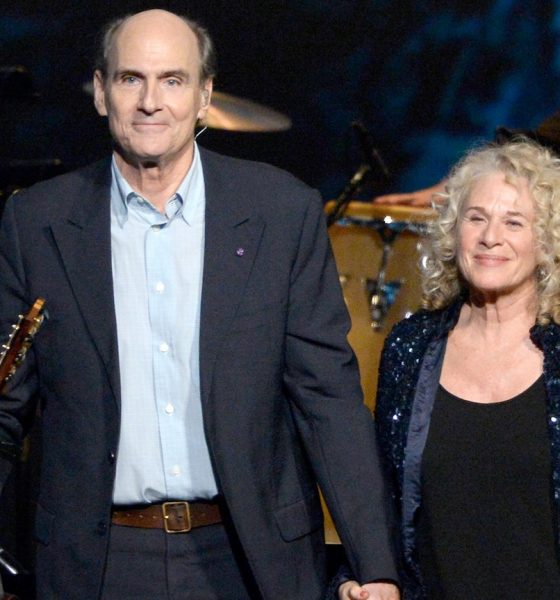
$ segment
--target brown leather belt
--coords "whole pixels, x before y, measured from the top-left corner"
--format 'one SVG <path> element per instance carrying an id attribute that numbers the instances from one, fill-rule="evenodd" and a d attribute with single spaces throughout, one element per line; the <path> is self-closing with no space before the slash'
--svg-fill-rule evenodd
<path id="1" fill-rule="evenodd" d="M 189 531 L 193 528 L 216 524 L 223 521 L 218 503 L 174 501 L 144 506 L 113 506 L 111 524 L 132 527 L 164 529 L 168 533 L 184 533 Z"/>

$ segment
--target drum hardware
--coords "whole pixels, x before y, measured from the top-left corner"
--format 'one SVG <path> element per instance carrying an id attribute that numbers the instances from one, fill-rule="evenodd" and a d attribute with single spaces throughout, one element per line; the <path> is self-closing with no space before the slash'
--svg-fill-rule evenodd
<path id="1" fill-rule="evenodd" d="M 421 207 L 376 205 L 372 203 L 352 201 L 348 204 L 345 216 L 334 223 L 329 232 L 344 297 L 352 322 L 348 339 L 358 358 L 365 401 L 371 409 L 374 402 L 377 378 L 377 364 L 386 333 L 393 324 L 409 315 L 420 307 L 421 301 L 420 270 L 419 262 L 422 239 L 436 214 L 435 210 Z M 331 201 L 325 208 L 325 214 L 331 214 L 335 202 Z"/>
<path id="2" fill-rule="evenodd" d="M 401 288 L 402 281 L 392 281 L 382 285 L 379 280 L 366 279 L 365 283 L 367 291 L 370 297 L 371 326 L 374 331 L 380 331 L 383 327 L 385 318 L 389 310 L 394 303 Z"/>
<path id="3" fill-rule="evenodd" d="M 371 166 L 373 170 L 379 172 L 388 183 L 391 179 L 391 175 L 377 148 L 374 146 L 373 137 L 369 131 L 361 121 L 356 120 L 351 123 L 351 125 L 358 139 L 365 161 Z"/>
<path id="4" fill-rule="evenodd" d="M 378 331 L 382 329 L 386 314 L 394 303 L 402 284 L 402 280 L 398 280 L 385 283 L 386 271 L 387 266 L 392 250 L 393 243 L 401 228 L 395 229 L 390 228 L 391 222 L 383 225 L 379 225 L 376 229 L 383 243 L 382 253 L 377 278 L 365 280 L 365 290 L 369 297 L 369 303 L 371 319 L 371 326 L 374 331 Z"/>
<path id="5" fill-rule="evenodd" d="M 369 164 L 363 163 L 352 177 L 334 203 L 332 210 L 327 215 L 327 227 L 331 226 L 342 218 L 347 207 L 353 197 L 358 194 L 361 189 L 363 184 L 371 172 L 371 167 Z"/>
<path id="6" fill-rule="evenodd" d="M 382 250 L 376 278 L 360 278 L 367 298 L 370 314 L 370 325 L 373 331 L 382 331 L 388 312 L 394 304 L 405 280 L 399 279 L 386 282 L 386 271 L 393 249 L 393 245 L 398 235 L 404 231 L 409 231 L 419 235 L 424 235 L 426 231 L 426 223 L 414 223 L 403 221 L 395 221 L 391 216 L 387 215 L 381 220 L 366 219 L 359 217 L 346 217 L 338 221 L 339 226 L 351 226 L 366 227 L 375 231 L 378 235 L 382 242 Z M 343 288 L 348 281 L 350 276 L 346 274 L 339 274 L 339 280 Z"/>
<path id="7" fill-rule="evenodd" d="M 364 162 L 359 166 L 357 170 L 333 204 L 333 208 L 327 214 L 327 226 L 329 227 L 342 218 L 351 200 L 357 196 L 365 183 L 375 174 L 381 174 L 384 180 L 390 180 L 390 174 L 378 151 L 374 146 L 371 134 L 360 121 L 355 121 L 350 124 L 358 139 L 364 159 Z"/>

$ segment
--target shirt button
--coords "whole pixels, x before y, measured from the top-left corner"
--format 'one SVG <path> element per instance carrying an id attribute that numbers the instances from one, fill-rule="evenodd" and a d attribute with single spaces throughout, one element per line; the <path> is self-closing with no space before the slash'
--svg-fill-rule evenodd
<path id="1" fill-rule="evenodd" d="M 163 342 L 159 345 L 159 350 L 163 353 L 165 353 L 169 351 L 169 347 L 167 343 Z"/>
<path id="2" fill-rule="evenodd" d="M 165 408 L 165 412 L 170 415 L 174 413 L 174 406 L 170 403 L 168 403 Z"/>
<path id="3" fill-rule="evenodd" d="M 174 466 L 173 466 L 171 470 L 171 474 L 174 476 L 179 476 L 181 472 L 180 466 L 176 465 Z"/>
<path id="4" fill-rule="evenodd" d="M 109 464 L 113 465 L 115 463 L 116 457 L 115 452 L 111 451 L 109 451 L 108 454 L 108 460 Z"/>
<path id="5" fill-rule="evenodd" d="M 165 285 L 164 283 L 160 281 L 161 282 L 157 282 L 155 286 L 155 290 L 159 293 L 162 293 L 165 289 Z"/>

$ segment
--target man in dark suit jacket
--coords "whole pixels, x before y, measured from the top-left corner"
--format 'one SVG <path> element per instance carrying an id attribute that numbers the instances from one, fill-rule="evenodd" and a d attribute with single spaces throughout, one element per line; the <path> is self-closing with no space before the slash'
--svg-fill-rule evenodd
<path id="1" fill-rule="evenodd" d="M 398 599 L 385 503 L 371 418 L 362 402 L 356 361 L 345 339 L 349 324 L 328 242 L 319 196 L 299 181 L 273 167 L 227 158 L 195 147 L 194 124 L 205 115 L 212 92 L 211 44 L 203 28 L 163 10 L 142 12 L 112 25 L 105 36 L 103 58 L 94 78 L 96 108 L 107 119 L 116 144 L 112 159 L 37 185 L 9 200 L 3 215 L 0 245 L 0 326 L 6 331 L 10 321 L 38 296 L 46 299 L 47 315 L 30 354 L 0 400 L 0 482 L 4 480 L 38 402 L 42 413 L 42 473 L 36 521 L 38 599 L 45 600 L 192 598 L 320 599 L 326 586 L 322 517 L 316 482 L 320 484 L 357 578 L 369 584 L 370 599 Z M 167 305 L 167 293 L 178 288 L 195 295 L 174 297 Z M 160 323 L 168 338 L 158 339 Z M 181 347 L 183 336 L 190 339 L 187 349 Z M 156 254 L 160 242 L 168 254 Z M 193 246 L 180 245 L 192 236 Z"/>

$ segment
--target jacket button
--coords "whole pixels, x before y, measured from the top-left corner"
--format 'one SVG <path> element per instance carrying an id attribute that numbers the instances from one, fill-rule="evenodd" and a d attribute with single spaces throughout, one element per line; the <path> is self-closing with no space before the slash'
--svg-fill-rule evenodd
<path id="1" fill-rule="evenodd" d="M 105 535 L 107 531 L 107 523 L 104 521 L 99 521 L 97 525 L 97 533 L 101 536 Z"/>
<path id="2" fill-rule="evenodd" d="M 115 452 L 111 451 L 109 451 L 108 454 L 108 460 L 109 464 L 113 465 L 114 464 L 116 459 L 116 455 Z"/>

